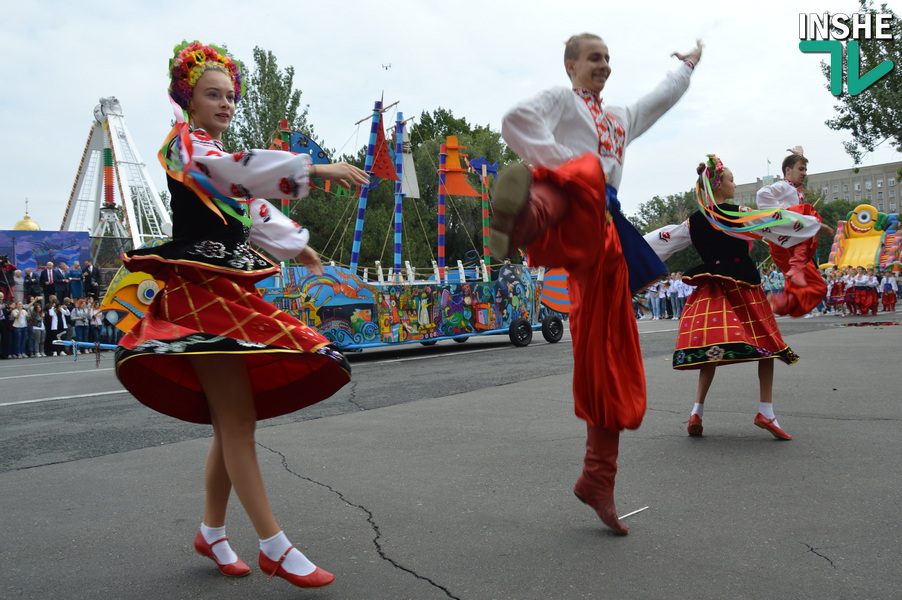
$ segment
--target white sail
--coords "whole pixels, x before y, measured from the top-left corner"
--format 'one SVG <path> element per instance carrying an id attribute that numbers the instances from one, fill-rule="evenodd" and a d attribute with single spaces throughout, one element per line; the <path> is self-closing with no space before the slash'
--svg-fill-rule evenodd
<path id="1" fill-rule="evenodd" d="M 402 154 L 402 193 L 409 198 L 420 198 L 420 194 L 414 161 L 408 134 L 406 127 L 403 133 Z"/>

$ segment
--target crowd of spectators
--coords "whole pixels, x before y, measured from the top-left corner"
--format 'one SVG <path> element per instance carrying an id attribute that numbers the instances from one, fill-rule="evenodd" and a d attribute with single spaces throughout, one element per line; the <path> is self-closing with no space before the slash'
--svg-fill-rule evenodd
<path id="1" fill-rule="evenodd" d="M 117 344 L 122 332 L 104 318 L 100 302 L 101 274 L 89 259 L 82 268 L 77 260 L 70 269 L 64 262 L 57 265 L 50 262 L 38 273 L 29 268 L 14 271 L 9 297 L 0 291 L 0 359 L 28 358 L 71 354 L 76 351 L 88 353 L 88 348 L 76 349 L 52 344 L 57 339 L 93 343 Z"/>
<path id="2" fill-rule="evenodd" d="M 683 281 L 681 272 L 674 272 L 649 286 L 641 293 L 633 298 L 634 311 L 637 319 L 642 320 L 648 319 L 655 320 L 679 320 L 687 299 L 695 288 Z"/>

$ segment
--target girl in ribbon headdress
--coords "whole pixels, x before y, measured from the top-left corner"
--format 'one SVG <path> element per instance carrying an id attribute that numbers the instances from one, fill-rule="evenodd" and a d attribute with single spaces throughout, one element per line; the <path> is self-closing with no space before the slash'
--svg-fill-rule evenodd
<path id="1" fill-rule="evenodd" d="M 252 249 L 250 240 L 280 260 L 295 258 L 317 275 L 324 271 L 317 253 L 307 245 L 309 234 L 262 198 L 305 197 L 313 175 L 349 186 L 367 183 L 366 173 L 346 163 L 312 166 L 310 157 L 281 151 L 253 150 L 231 154 L 224 150 L 220 136 L 228 128 L 244 89 L 240 65 L 221 48 L 194 43 L 177 45 L 170 67 L 170 96 L 176 111 L 176 124 L 159 154 L 167 174 L 173 214 L 172 241 L 159 246 L 130 251 L 124 261 L 129 270 L 145 272 L 165 282 L 139 324 L 122 338 L 116 358 L 117 377 L 142 404 L 188 422 L 213 424 L 213 441 L 206 460 L 203 521 L 194 541 L 195 550 L 213 560 L 224 575 L 246 576 L 251 570 L 231 549 L 224 531 L 228 499 L 233 488 L 260 538 L 259 566 L 265 573 L 279 576 L 300 587 L 319 587 L 331 583 L 335 576 L 314 565 L 288 541 L 271 512 L 255 453 L 254 429 L 257 421 L 289 413 L 328 398 L 350 380 L 350 369 L 346 359 L 319 334 L 260 298 L 254 283 L 279 271 L 278 266 Z"/>
<path id="2" fill-rule="evenodd" d="M 782 340 L 772 309 L 762 288 L 760 274 L 749 254 L 754 239 L 758 234 L 736 231 L 763 224 L 759 212 L 746 210 L 725 201 L 732 199 L 736 186 L 732 173 L 715 155 L 709 155 L 708 160 L 698 166 L 700 209 L 681 225 L 667 227 L 669 244 L 664 250 L 655 242 L 661 230 L 645 236 L 663 259 L 692 243 L 704 263 L 685 272 L 683 280 L 696 288 L 688 300 L 681 317 L 672 368 L 699 370 L 697 397 L 688 424 L 688 435 L 701 437 L 704 403 L 717 366 L 742 362 L 758 361 L 760 405 L 753 424 L 767 430 L 778 439 L 791 439 L 775 419 L 772 404 L 774 357 L 792 365 L 799 358 Z M 742 228 L 737 222 L 744 213 L 759 218 Z"/>

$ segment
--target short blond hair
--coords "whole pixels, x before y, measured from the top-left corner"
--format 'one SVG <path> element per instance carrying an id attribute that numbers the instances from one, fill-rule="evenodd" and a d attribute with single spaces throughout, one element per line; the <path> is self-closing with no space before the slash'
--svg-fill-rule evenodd
<path id="1" fill-rule="evenodd" d="M 584 33 L 571 36 L 565 43 L 564 61 L 573 60 L 578 60 L 582 41 L 588 39 L 593 39 L 603 41 L 601 37 L 595 34 L 589 33 Z"/>

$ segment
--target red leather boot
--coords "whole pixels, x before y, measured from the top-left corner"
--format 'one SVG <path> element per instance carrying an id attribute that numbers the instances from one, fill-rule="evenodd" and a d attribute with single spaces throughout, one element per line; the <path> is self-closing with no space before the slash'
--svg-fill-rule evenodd
<path id="1" fill-rule="evenodd" d="M 587 425 L 588 431 L 583 471 L 574 488 L 574 493 L 579 500 L 595 509 L 600 519 L 618 535 L 628 535 L 628 529 L 618 518 L 614 500 L 614 485 L 617 468 L 617 460 L 619 445 L 619 432 L 613 432 L 598 426 Z"/>

